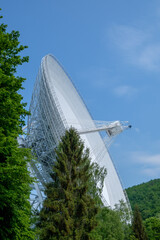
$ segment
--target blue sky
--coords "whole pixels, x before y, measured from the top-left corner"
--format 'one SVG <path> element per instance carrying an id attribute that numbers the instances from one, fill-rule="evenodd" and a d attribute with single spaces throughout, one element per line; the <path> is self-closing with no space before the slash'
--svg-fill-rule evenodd
<path id="1" fill-rule="evenodd" d="M 29 63 L 18 68 L 18 74 L 27 78 L 24 85 L 25 89 L 22 94 L 29 107 L 33 87 L 41 60 L 44 55 L 51 53 L 58 59 L 72 79 L 76 87 L 79 91 L 92 115 L 93 119 L 106 121 L 119 120 L 127 120 L 133 125 L 132 129 L 126 131 L 116 138 L 110 149 L 111 155 L 120 175 L 124 187 L 135 185 L 155 178 L 159 178 L 160 174 L 160 113 L 159 109 L 160 97 L 160 2 L 157 0 L 136 0 L 132 1 L 124 0 L 99 0 L 83 0 L 79 1 L 71 0 L 36 0 L 32 1 L 16 0 L 1 0 L 2 15 L 4 16 L 2 22 L 8 24 L 8 31 L 15 30 L 20 30 L 20 42 L 30 47 L 22 54 L 29 55 L 30 59 Z"/>

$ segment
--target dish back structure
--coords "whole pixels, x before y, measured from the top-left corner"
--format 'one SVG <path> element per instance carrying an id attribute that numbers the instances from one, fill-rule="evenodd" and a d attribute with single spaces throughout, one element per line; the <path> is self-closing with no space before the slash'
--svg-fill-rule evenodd
<path id="1" fill-rule="evenodd" d="M 63 68 L 52 55 L 47 55 L 42 60 L 38 75 L 35 84 L 30 107 L 31 114 L 28 119 L 27 130 L 28 128 L 27 141 L 27 146 L 32 148 L 36 155 L 37 159 L 37 163 L 33 162 L 31 165 L 31 171 L 38 179 L 38 184 L 35 184 L 35 189 L 38 194 L 38 204 L 43 201 L 43 187 L 45 183 L 51 181 L 50 174 L 55 158 L 55 154 L 54 150 L 59 142 L 61 137 L 70 126 L 75 127 L 78 131 L 84 133 L 80 136 L 84 141 L 86 147 L 90 148 L 91 160 L 97 162 L 100 166 L 104 166 L 107 170 L 107 175 L 104 181 L 103 196 L 103 200 L 105 204 L 113 208 L 116 203 L 117 205 L 121 199 L 126 203 L 128 203 L 126 196 L 106 146 L 99 132 L 95 131 L 86 134 L 84 130 L 87 126 L 91 129 L 96 129 L 95 124 L 82 99 L 79 95 L 69 77 L 66 73 Z"/>

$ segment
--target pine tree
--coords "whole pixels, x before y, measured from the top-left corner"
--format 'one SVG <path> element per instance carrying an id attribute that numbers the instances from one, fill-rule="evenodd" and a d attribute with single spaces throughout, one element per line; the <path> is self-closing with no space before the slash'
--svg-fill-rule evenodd
<path id="1" fill-rule="evenodd" d="M 146 234 L 142 219 L 141 214 L 137 205 L 136 204 L 134 211 L 133 220 L 132 227 L 134 236 L 139 240 L 146 240 L 148 239 Z"/>
<path id="2" fill-rule="evenodd" d="M 0 240 L 12 239 L 21 240 L 34 239 L 33 233 L 30 227 L 30 219 L 31 209 L 29 201 L 30 188 L 29 185 L 32 181 L 32 180 L 27 169 L 27 163 L 31 157 L 30 151 L 27 149 L 22 149 L 18 147 L 17 138 L 22 132 L 22 127 L 24 124 L 24 118 L 28 113 L 25 109 L 25 104 L 21 102 L 23 98 L 18 91 L 22 89 L 22 84 L 25 79 L 24 78 L 15 76 L 17 66 L 28 61 L 28 57 L 22 57 L 18 54 L 27 47 L 18 44 L 19 32 L 15 31 L 8 33 L 6 29 L 8 25 L 1 24 L 0 27 Z"/>
<path id="3" fill-rule="evenodd" d="M 94 166 L 90 162 L 89 154 L 89 150 L 84 148 L 84 144 L 75 130 L 71 128 L 72 129 L 67 130 L 65 134 L 62 138 L 57 148 L 56 153 L 57 157 L 53 168 L 53 172 L 52 176 L 53 182 L 46 185 L 46 198 L 44 202 L 43 207 L 40 213 L 40 218 L 38 223 L 39 233 L 39 239 L 44 240 L 44 239 L 75 240 L 86 240 L 91 239 L 90 234 L 92 230 L 96 225 L 96 221 L 95 217 L 98 211 L 98 206 L 96 206 L 94 199 L 92 195 L 89 190 L 91 183 L 93 180 L 93 172 Z M 105 171 L 101 171 L 103 176 Z"/>

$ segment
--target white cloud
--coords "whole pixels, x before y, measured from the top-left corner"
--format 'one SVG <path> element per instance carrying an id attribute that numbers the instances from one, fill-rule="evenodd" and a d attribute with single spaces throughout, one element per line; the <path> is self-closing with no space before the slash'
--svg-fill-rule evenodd
<path id="1" fill-rule="evenodd" d="M 160 45 L 149 45 L 148 47 L 147 45 L 139 55 L 138 59 L 137 59 L 139 64 L 142 66 L 143 66 L 149 69 L 150 70 L 159 70 L 160 66 Z"/>
<path id="2" fill-rule="evenodd" d="M 160 168 L 146 168 L 142 170 L 141 173 L 147 176 L 154 178 L 159 178 L 160 174 Z"/>
<path id="3" fill-rule="evenodd" d="M 140 163 L 146 163 L 153 166 L 159 166 L 160 168 L 160 154 L 152 155 L 150 155 L 146 153 L 135 153 L 134 157 L 135 155 L 136 157 L 136 161 Z"/>
<path id="4" fill-rule="evenodd" d="M 154 178 L 159 177 L 160 173 L 160 154 L 156 154 L 152 155 L 144 152 L 135 152 L 131 153 L 131 158 L 132 162 L 137 164 L 139 165 L 139 169 L 142 175 L 149 176 Z"/>
<path id="5" fill-rule="evenodd" d="M 123 96 L 127 96 L 130 97 L 137 93 L 138 90 L 136 88 L 129 86 L 125 85 L 123 86 L 119 86 L 114 89 L 114 93 L 119 97 Z"/>
<path id="6" fill-rule="evenodd" d="M 120 48 L 124 50 L 133 50 L 138 47 L 142 45 L 146 40 L 148 37 L 148 35 L 144 33 L 144 32 L 135 28 L 122 25 L 115 25 L 117 26 L 113 26 L 109 33 L 112 39 L 116 45 Z"/>
<path id="7" fill-rule="evenodd" d="M 111 39 L 113 44 L 117 46 L 117 48 L 121 50 L 125 58 L 131 63 L 140 67 L 144 68 L 148 70 L 160 70 L 160 44 L 155 41 L 154 40 L 154 32 L 150 33 L 146 31 L 131 27 L 122 25 L 117 25 L 112 27 L 109 32 L 109 36 Z"/>

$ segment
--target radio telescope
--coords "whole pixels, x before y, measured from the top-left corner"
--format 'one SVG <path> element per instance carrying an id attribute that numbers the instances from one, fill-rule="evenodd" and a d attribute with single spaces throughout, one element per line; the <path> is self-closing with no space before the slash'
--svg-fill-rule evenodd
<path id="1" fill-rule="evenodd" d="M 38 75 L 35 83 L 30 106 L 30 110 L 31 114 L 28 119 L 27 128 L 27 136 L 25 140 L 26 146 L 31 148 L 36 154 L 37 160 L 32 162 L 30 165 L 30 172 L 38 179 L 38 183 L 34 183 L 31 199 L 33 205 L 37 208 L 42 206 L 44 196 L 43 192 L 45 183 L 50 182 L 51 180 L 50 174 L 52 170 L 53 163 L 55 159 L 55 154 L 54 149 L 58 144 L 62 135 L 65 133 L 65 130 L 72 126 L 72 127 L 76 128 L 84 142 L 86 147 L 90 148 L 91 160 L 97 162 L 100 166 L 104 166 L 107 170 L 107 175 L 104 181 L 103 196 L 103 200 L 104 204 L 109 206 L 112 208 L 122 200 L 129 206 L 126 194 L 123 189 L 119 178 L 109 154 L 107 148 L 114 136 L 115 136 L 125 129 L 129 127 L 128 122 L 122 122 L 118 121 L 112 122 L 99 122 L 93 121 L 91 116 L 86 107 L 82 99 L 75 88 L 69 77 L 66 73 L 63 68 L 52 55 L 47 55 L 42 60 Z M 107 144 L 104 141 L 101 136 L 100 131 L 105 131 Z"/>

